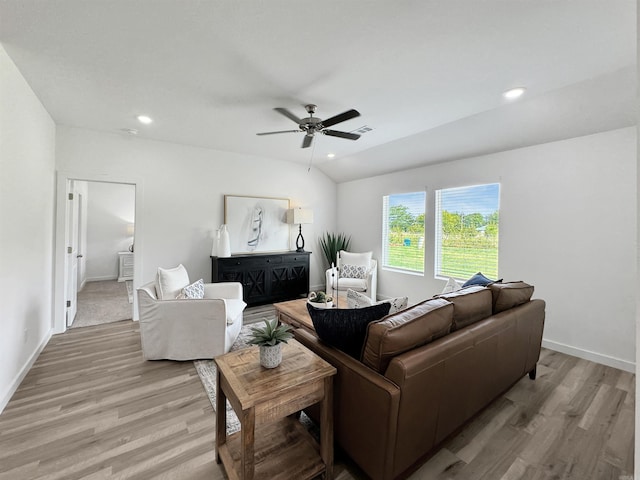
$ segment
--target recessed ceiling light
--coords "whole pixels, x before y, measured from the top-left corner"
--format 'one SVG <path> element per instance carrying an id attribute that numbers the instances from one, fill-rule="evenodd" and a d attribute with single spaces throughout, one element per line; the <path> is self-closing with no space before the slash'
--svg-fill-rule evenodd
<path id="1" fill-rule="evenodd" d="M 514 99 L 518 98 L 523 95 L 526 90 L 526 88 L 522 87 L 517 87 L 512 89 L 511 89 L 504 92 L 503 95 L 506 99 Z"/>
<path id="2" fill-rule="evenodd" d="M 335 154 L 334 153 L 331 153 L 327 154 L 327 157 L 330 158 L 334 158 L 335 156 Z"/>
<path id="3" fill-rule="evenodd" d="M 153 122 L 153 121 L 149 116 L 143 115 L 139 115 L 138 114 L 137 119 L 140 123 L 147 124 L 149 124 Z"/>

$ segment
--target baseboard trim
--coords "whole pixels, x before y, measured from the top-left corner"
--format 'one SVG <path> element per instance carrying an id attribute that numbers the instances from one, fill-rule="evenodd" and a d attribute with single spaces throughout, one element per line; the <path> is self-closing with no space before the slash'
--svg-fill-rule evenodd
<path id="1" fill-rule="evenodd" d="M 567 345 L 559 342 L 543 339 L 542 346 L 549 349 L 601 364 L 611 367 L 626 371 L 631 373 L 635 373 L 635 363 L 618 358 Z"/>
<path id="2" fill-rule="evenodd" d="M 43 340 L 32 354 L 11 383 L 7 391 L 0 400 L 0 414 L 1 414 L 15 392 L 34 364 L 40 354 L 46 346 L 51 338 L 52 334 L 52 330 L 50 329 L 45 336 Z"/>
<path id="3" fill-rule="evenodd" d="M 85 282 L 105 281 L 112 280 L 117 280 L 118 276 L 116 275 L 114 276 L 110 276 L 92 277 L 88 277 Z"/>

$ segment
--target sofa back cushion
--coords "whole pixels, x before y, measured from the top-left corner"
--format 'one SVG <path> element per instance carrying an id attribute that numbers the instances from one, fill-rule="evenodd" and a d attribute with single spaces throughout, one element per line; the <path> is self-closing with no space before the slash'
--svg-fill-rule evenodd
<path id="1" fill-rule="evenodd" d="M 378 304 L 358 309 L 316 308 L 307 302 L 307 308 L 315 330 L 319 338 L 328 344 L 343 351 L 349 355 L 359 360 L 361 355 L 363 342 L 365 338 L 368 324 L 373 321 L 379 320 L 389 313 L 390 303 Z"/>
<path id="2" fill-rule="evenodd" d="M 492 315 L 492 293 L 487 287 L 481 286 L 470 286 L 454 292 L 440 295 L 436 298 L 446 299 L 453 304 L 453 320 L 452 331 L 455 331 L 484 319 Z"/>
<path id="3" fill-rule="evenodd" d="M 452 325 L 454 307 L 449 301 L 437 298 L 422 302 L 409 308 L 388 316 L 379 321 L 368 324 L 361 362 L 380 373 L 384 374 L 392 358 L 407 351 L 428 343 L 449 333 Z"/>
<path id="4" fill-rule="evenodd" d="M 493 315 L 525 303 L 529 301 L 534 291 L 534 287 L 522 281 L 513 281 L 515 282 L 499 283 L 495 283 L 489 286 L 489 288 L 492 294 L 492 303 Z"/>

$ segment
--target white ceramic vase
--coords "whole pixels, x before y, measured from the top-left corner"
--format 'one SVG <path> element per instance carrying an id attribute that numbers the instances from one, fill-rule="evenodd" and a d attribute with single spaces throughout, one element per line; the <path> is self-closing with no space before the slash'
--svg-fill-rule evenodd
<path id="1" fill-rule="evenodd" d="M 271 369 L 277 367 L 281 363 L 282 359 L 282 342 L 272 346 L 262 345 L 259 347 L 260 351 L 260 363 L 263 367 Z"/>
<path id="2" fill-rule="evenodd" d="M 228 231 L 227 227 L 224 223 L 220 229 L 218 245 L 217 252 L 217 257 L 231 257 L 230 246 L 230 240 Z"/>
<path id="3" fill-rule="evenodd" d="M 213 257 L 217 256 L 218 249 L 218 245 L 220 241 L 220 229 L 217 229 L 214 233 L 213 238 L 211 256 Z"/>

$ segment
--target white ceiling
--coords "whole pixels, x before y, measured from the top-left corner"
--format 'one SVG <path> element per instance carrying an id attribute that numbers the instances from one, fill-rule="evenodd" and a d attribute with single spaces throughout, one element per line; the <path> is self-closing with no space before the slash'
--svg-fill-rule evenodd
<path id="1" fill-rule="evenodd" d="M 636 0 L 433 0 L 399 1 L 378 0 L 305 2 L 297 0 L 57 0 L 0 0 L 0 41 L 56 123 L 116 133 L 135 127 L 141 137 L 293 161 L 316 166 L 339 182 L 422 165 L 635 125 L 636 47 Z M 257 132 L 293 129 L 297 126 L 272 108 L 284 107 L 303 118 L 305 103 L 318 104 L 317 116 L 324 119 L 354 107 L 362 116 L 330 128 L 351 131 L 365 125 L 373 129 L 355 141 L 316 135 L 315 148 L 301 149 L 302 132 L 256 137 Z M 526 96 L 509 103 L 500 96 L 505 89 L 526 85 Z M 142 112 L 155 119 L 149 127 L 139 124 L 135 117 Z"/>

